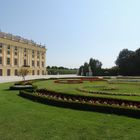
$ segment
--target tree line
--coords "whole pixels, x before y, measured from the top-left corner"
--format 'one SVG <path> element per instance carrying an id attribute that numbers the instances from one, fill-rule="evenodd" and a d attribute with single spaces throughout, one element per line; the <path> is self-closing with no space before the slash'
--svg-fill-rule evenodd
<path id="1" fill-rule="evenodd" d="M 115 62 L 116 65 L 114 67 L 110 68 L 102 68 L 102 64 L 99 60 L 91 58 L 90 57 L 89 63 L 85 62 L 84 65 L 80 66 L 80 67 L 78 71 L 78 75 L 89 76 L 114 76 L 118 75 L 131 76 L 136 76 L 140 75 L 140 48 L 135 51 L 127 50 L 129 49 L 124 49 L 121 51 L 120 52 Z"/>
<path id="2" fill-rule="evenodd" d="M 77 74 L 78 69 L 74 68 L 75 69 L 69 68 L 68 68 L 61 66 L 60 67 L 54 66 L 50 67 L 52 66 L 47 66 L 47 68 L 46 68 L 49 75 L 53 75 L 62 74 Z"/>
<path id="3" fill-rule="evenodd" d="M 116 61 L 116 64 L 119 69 L 119 74 L 121 75 L 125 75 L 136 76 L 140 75 L 140 48 L 135 51 L 133 51 L 126 49 L 124 49 L 120 52 L 118 57 Z"/>

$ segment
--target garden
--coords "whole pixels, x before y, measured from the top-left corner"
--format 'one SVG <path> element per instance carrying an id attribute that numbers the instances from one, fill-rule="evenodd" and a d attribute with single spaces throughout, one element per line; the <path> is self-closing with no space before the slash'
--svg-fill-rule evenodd
<path id="1" fill-rule="evenodd" d="M 106 78 L 104 79 L 95 77 L 97 78 L 86 78 L 52 79 L 45 80 L 44 79 L 22 82 L 10 83 L 6 83 L 0 84 L 0 137 L 2 140 L 13 139 L 18 139 L 22 140 L 27 139 L 32 140 L 57 139 L 74 139 L 78 140 L 85 139 L 106 139 L 104 140 L 113 139 L 136 139 L 136 140 L 140 138 L 140 121 L 139 117 L 140 113 L 140 84 L 139 79 L 114 79 Z M 10 88 L 8 87 L 18 87 L 12 85 L 32 85 L 33 88 L 26 89 L 22 90 Z"/>
<path id="2" fill-rule="evenodd" d="M 90 110 L 107 113 L 113 113 L 121 115 L 126 115 L 135 117 L 139 118 L 140 116 L 140 82 L 135 80 L 126 79 L 120 81 L 120 79 L 118 80 L 106 79 L 96 77 L 92 78 L 88 78 L 82 77 L 84 78 L 59 79 L 49 80 L 44 80 L 40 81 L 41 86 L 40 84 L 39 86 L 40 88 L 33 90 L 20 91 L 20 96 L 36 101 L 47 104 L 64 107 L 83 110 Z M 36 83 L 35 84 L 37 87 Z"/>

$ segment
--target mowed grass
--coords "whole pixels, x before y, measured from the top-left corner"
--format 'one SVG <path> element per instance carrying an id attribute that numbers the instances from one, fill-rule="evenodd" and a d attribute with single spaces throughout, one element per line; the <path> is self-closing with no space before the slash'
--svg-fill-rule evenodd
<path id="1" fill-rule="evenodd" d="M 140 134 L 139 132 L 140 128 L 140 119 L 131 118 L 123 116 L 119 116 L 111 114 L 106 114 L 94 112 L 82 111 L 75 110 L 56 107 L 42 104 L 28 100 L 18 96 L 18 91 L 9 91 L 8 88 L 13 83 L 7 83 L 5 84 L 0 84 L 0 140 L 101 140 L 140 140 Z M 44 81 L 44 85 L 41 81 L 35 83 L 41 87 L 46 87 L 46 86 L 51 88 L 55 86 L 49 82 Z M 72 91 L 71 86 L 66 85 L 67 89 L 64 88 L 64 91 Z M 59 91 L 61 88 L 59 85 L 58 87 Z"/>
<path id="2" fill-rule="evenodd" d="M 67 84 L 55 83 L 54 80 L 43 80 L 45 81 L 40 81 L 35 83 L 35 85 L 37 85 L 41 88 L 46 88 L 50 90 L 61 92 L 67 93 L 70 94 L 81 94 L 86 96 L 107 97 L 112 98 L 125 99 L 137 101 L 140 101 L 140 96 L 129 96 L 123 95 L 125 96 L 115 95 L 106 95 L 87 93 L 78 91 L 77 89 L 82 88 L 83 88 L 90 91 L 101 91 L 110 92 L 127 93 L 135 93 L 140 94 L 140 83 L 136 83 L 120 84 L 110 84 L 106 81 L 99 81 L 89 82 L 85 82 L 81 84 Z M 102 86 L 107 87 L 114 87 L 117 89 L 113 90 L 103 90 Z"/>

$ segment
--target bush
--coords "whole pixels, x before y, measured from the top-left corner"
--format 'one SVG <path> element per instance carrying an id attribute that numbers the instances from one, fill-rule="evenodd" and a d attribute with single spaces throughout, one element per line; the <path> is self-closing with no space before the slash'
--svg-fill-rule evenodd
<path id="1" fill-rule="evenodd" d="M 15 85 L 32 85 L 33 83 L 33 81 L 19 81 L 21 82 L 16 82 Z"/>
<path id="2" fill-rule="evenodd" d="M 37 86 L 33 85 L 14 85 L 12 86 L 8 89 L 13 90 L 19 90 L 30 89 L 31 91 L 35 91 L 37 88 Z"/>
<path id="3" fill-rule="evenodd" d="M 30 92 L 24 91 L 20 91 L 19 95 L 25 98 L 27 98 L 31 100 L 43 103 L 57 106 L 62 107 L 70 108 L 74 109 L 85 110 L 101 112 L 106 113 L 112 113 L 121 115 L 125 115 L 133 117 L 140 118 L 140 110 L 138 109 L 133 108 L 133 109 L 128 107 L 116 106 L 110 106 L 106 104 L 97 104 L 99 103 L 93 104 L 89 102 L 79 102 L 76 100 L 66 100 L 64 97 L 63 100 L 60 100 L 59 96 L 55 94 L 51 94 L 51 96 L 45 96 L 43 95 L 41 96 L 35 93 L 34 94 Z M 70 96 L 72 95 L 67 95 Z M 54 96 L 55 98 L 52 97 Z"/>
<path id="4" fill-rule="evenodd" d="M 114 88 L 104 88 L 101 90 L 109 90 L 112 92 L 102 91 L 95 91 L 89 90 L 82 88 L 77 88 L 78 91 L 83 92 L 94 94 L 98 94 L 107 95 L 114 95 L 119 96 L 117 95 L 124 96 L 140 96 L 140 94 L 138 93 L 125 93 L 117 92 L 113 92 L 110 90 L 117 90 Z"/>

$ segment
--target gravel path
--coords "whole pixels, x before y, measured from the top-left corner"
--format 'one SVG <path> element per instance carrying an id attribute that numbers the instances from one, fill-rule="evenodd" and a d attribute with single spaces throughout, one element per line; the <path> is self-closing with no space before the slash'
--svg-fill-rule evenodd
<path id="1" fill-rule="evenodd" d="M 26 76 L 25 79 L 27 80 L 36 79 L 45 78 L 43 79 L 56 78 L 64 78 L 69 77 L 67 78 L 74 77 L 80 77 L 76 75 L 36 75 L 34 76 Z M 12 82 L 17 81 L 22 81 L 22 77 L 14 76 L 1 76 L 0 79 L 0 83 Z"/>

